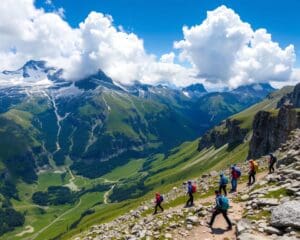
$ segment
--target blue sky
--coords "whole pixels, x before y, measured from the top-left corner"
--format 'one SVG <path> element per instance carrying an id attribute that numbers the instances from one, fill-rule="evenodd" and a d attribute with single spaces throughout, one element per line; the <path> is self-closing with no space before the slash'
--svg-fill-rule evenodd
<path id="1" fill-rule="evenodd" d="M 285 47 L 289 44 L 293 44 L 297 55 L 300 56 L 300 13 L 299 15 L 300 4 L 300 0 L 287 0 L 283 1 L 279 0 L 209 0 L 150 0 L 152 1 L 141 0 L 52 0 L 52 5 L 46 4 L 46 0 L 37 0 L 35 3 L 37 7 L 42 7 L 51 12 L 54 6 L 57 8 L 63 7 L 65 11 L 65 20 L 73 27 L 77 27 L 79 23 L 83 21 L 91 11 L 96 11 L 112 15 L 115 26 L 122 25 L 127 32 L 133 32 L 144 40 L 145 47 L 147 52 L 159 55 L 171 51 L 174 41 L 182 39 L 182 25 L 192 26 L 200 23 L 205 19 L 207 10 L 212 10 L 223 4 L 232 9 L 238 14 L 244 22 L 250 23 L 253 29 L 262 28 L 266 28 L 272 35 L 273 41 L 279 42 L 281 47 Z M 298 57 L 296 65 L 300 67 L 300 60 Z"/>

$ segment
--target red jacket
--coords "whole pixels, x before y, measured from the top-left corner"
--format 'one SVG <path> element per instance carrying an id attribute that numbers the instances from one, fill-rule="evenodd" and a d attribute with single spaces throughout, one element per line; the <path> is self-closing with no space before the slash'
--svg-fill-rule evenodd
<path id="1" fill-rule="evenodd" d="M 156 203 L 160 203 L 161 201 L 161 196 L 160 195 L 156 195 L 156 200 L 155 198 Z"/>
<path id="2" fill-rule="evenodd" d="M 238 174 L 236 170 L 232 170 L 231 173 L 232 178 L 234 179 L 238 179 Z"/>

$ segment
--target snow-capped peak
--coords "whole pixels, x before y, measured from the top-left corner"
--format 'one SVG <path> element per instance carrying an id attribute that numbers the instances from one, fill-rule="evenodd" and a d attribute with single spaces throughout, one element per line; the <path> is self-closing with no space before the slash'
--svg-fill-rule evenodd
<path id="1" fill-rule="evenodd" d="M 13 71 L 3 71 L 0 75 L 0 88 L 4 88 L 17 86 L 24 87 L 40 87 L 47 88 L 53 86 L 54 82 L 49 79 L 49 75 L 56 73 L 56 68 L 47 67 L 45 61 L 38 61 L 30 60 L 21 68 L 17 70 Z"/>

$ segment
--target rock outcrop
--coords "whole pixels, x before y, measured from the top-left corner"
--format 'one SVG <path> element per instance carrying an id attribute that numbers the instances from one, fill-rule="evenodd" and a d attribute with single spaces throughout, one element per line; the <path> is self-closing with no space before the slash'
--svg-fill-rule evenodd
<path id="1" fill-rule="evenodd" d="M 234 119 L 227 119 L 227 120 L 223 122 L 223 123 L 204 134 L 202 138 L 200 139 L 198 149 L 200 151 L 205 148 L 213 147 L 218 148 L 226 144 L 230 145 L 229 146 L 229 147 L 234 146 L 243 142 L 246 135 L 247 135 L 248 131 L 247 129 L 243 129 L 239 127 L 240 122 L 238 120 Z"/>
<path id="2" fill-rule="evenodd" d="M 300 127 L 300 113 L 294 108 L 290 105 L 284 105 L 279 109 L 277 115 L 277 109 L 272 112 L 261 111 L 257 113 L 254 119 L 253 124 L 253 133 L 250 145 L 248 158 L 257 158 L 267 154 L 276 150 L 280 145 L 286 141 L 291 131 L 295 129 Z"/>
<path id="3" fill-rule="evenodd" d="M 277 150 L 275 154 L 278 158 L 276 173 L 270 174 L 253 189 L 247 192 L 247 197 L 241 197 L 242 201 L 246 200 L 244 217 L 246 218 L 239 221 L 237 225 L 237 231 L 238 239 L 260 239 L 259 237 L 255 238 L 255 236 L 262 235 L 262 239 L 290 240 L 299 239 L 300 219 L 300 129 L 295 129 L 290 134 L 287 141 Z M 269 237 L 265 235 L 273 235 Z"/>
<path id="4" fill-rule="evenodd" d="M 299 200 L 297 201 L 289 201 L 282 204 L 273 209 L 272 214 L 271 221 L 271 225 L 275 227 L 294 227 L 298 229 L 300 229 L 300 202 Z"/>
<path id="5" fill-rule="evenodd" d="M 285 96 L 278 102 L 277 107 L 279 108 L 287 104 L 291 104 L 294 108 L 300 108 L 300 84 L 297 84 L 294 89 L 293 92 L 290 93 Z"/>

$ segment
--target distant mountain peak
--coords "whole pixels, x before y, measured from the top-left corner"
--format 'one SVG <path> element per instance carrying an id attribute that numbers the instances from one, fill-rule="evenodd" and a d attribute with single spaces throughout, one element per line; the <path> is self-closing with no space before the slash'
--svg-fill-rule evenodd
<path id="1" fill-rule="evenodd" d="M 29 61 L 25 63 L 23 67 L 20 69 L 24 69 L 28 68 L 36 70 L 43 68 L 46 68 L 46 61 L 39 61 L 33 60 L 29 60 Z"/>
<path id="2" fill-rule="evenodd" d="M 202 93 L 206 93 L 207 91 L 204 86 L 204 85 L 199 83 L 195 83 L 183 88 L 182 90 L 184 91 L 197 92 Z"/>
<path id="3" fill-rule="evenodd" d="M 270 92 L 276 90 L 268 83 L 254 83 L 252 84 L 244 85 L 240 86 L 233 90 L 232 90 L 233 92 L 240 91 L 270 91 Z"/>

